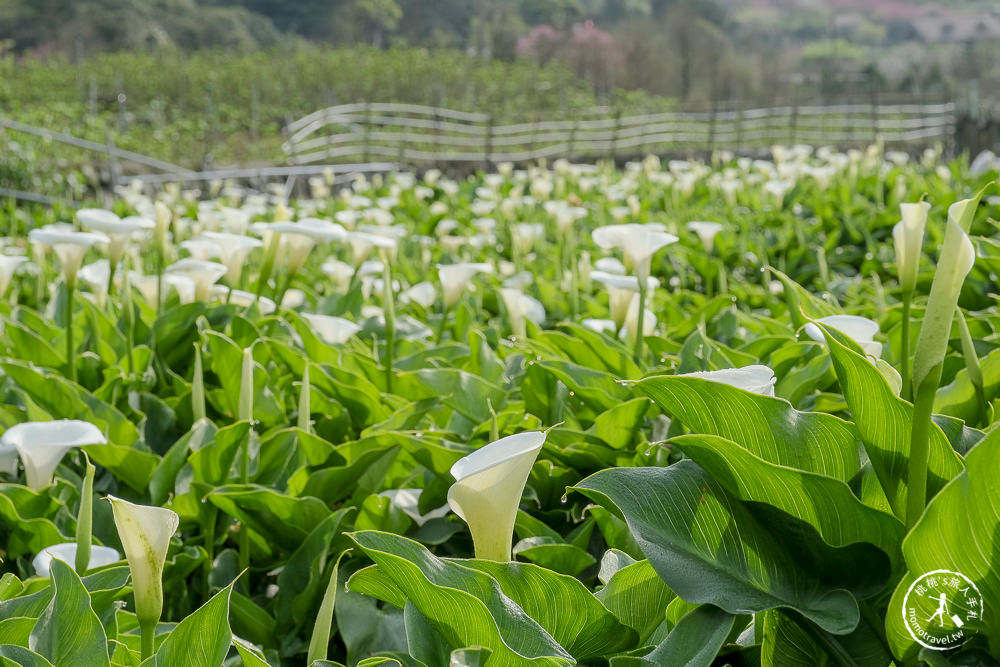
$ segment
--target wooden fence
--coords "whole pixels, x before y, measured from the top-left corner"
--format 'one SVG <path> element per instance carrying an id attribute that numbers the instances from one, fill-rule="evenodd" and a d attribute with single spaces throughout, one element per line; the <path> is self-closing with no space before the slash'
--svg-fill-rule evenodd
<path id="1" fill-rule="evenodd" d="M 598 109 L 583 118 L 544 120 L 501 125 L 495 124 L 491 115 L 407 104 L 381 103 L 355 103 L 324 108 L 287 125 L 288 140 L 283 145 L 289 164 L 303 165 L 321 162 L 390 160 L 400 165 L 443 163 L 472 163 L 525 162 L 545 158 L 594 159 L 659 154 L 680 154 L 724 148 L 739 152 L 766 148 L 775 144 L 815 144 L 843 148 L 863 146 L 881 138 L 888 148 L 914 151 L 940 142 L 950 149 L 956 123 L 953 103 L 930 104 L 798 106 L 703 112 L 671 112 L 624 116 L 611 109 Z"/>

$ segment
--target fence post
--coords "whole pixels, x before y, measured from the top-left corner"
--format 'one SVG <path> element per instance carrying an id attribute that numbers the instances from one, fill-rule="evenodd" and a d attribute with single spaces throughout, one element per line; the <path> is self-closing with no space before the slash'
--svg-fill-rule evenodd
<path id="1" fill-rule="evenodd" d="M 433 126 L 434 124 L 434 162 L 437 162 L 441 160 L 440 154 L 441 150 L 440 148 L 441 118 L 438 112 L 439 111 L 439 107 L 434 107 Z"/>
<path id="2" fill-rule="evenodd" d="M 714 153 L 715 147 L 716 126 L 717 118 L 717 105 L 714 99 L 710 111 L 709 125 L 708 132 L 708 149 L 710 154 Z"/>
<path id="3" fill-rule="evenodd" d="M 736 116 L 736 132 L 737 136 L 736 143 L 737 152 L 742 154 L 743 144 L 743 137 L 744 127 L 743 129 L 744 111 L 743 106 L 741 103 Z"/>
<path id="4" fill-rule="evenodd" d="M 364 102 L 364 121 L 363 144 L 363 158 L 362 162 L 366 164 L 370 162 L 371 124 L 371 108 L 369 102 Z"/>
<path id="5" fill-rule="evenodd" d="M 578 120 L 574 118 L 570 131 L 567 148 L 567 159 L 571 161 L 573 160 L 574 152 L 574 145 L 578 124 Z"/>
<path id="6" fill-rule="evenodd" d="M 492 167 L 493 136 L 494 130 L 494 117 L 492 113 L 487 115 L 487 124 L 485 140 L 484 153 L 485 160 L 484 169 L 488 172 Z"/>
<path id="7" fill-rule="evenodd" d="M 620 132 L 621 120 L 621 108 L 616 106 L 615 115 L 615 123 L 612 136 L 611 149 L 612 161 L 617 164 L 618 150 L 618 137 Z"/>
<path id="8" fill-rule="evenodd" d="M 111 195 L 110 199 L 112 200 L 115 192 L 119 184 L 120 179 L 118 163 L 115 153 L 115 147 L 112 132 L 109 130 L 106 135 L 106 150 L 108 159 L 110 180 L 111 180 Z"/>
<path id="9" fill-rule="evenodd" d="M 116 79 L 116 93 L 118 105 L 119 116 L 118 127 L 119 133 L 125 134 L 128 129 L 126 106 L 127 98 L 123 88 L 123 76 L 120 71 L 116 71 L 115 77 Z"/>
<path id="10" fill-rule="evenodd" d="M 791 143 L 794 146 L 797 142 L 797 126 L 799 110 L 797 95 L 793 101 L 792 114 L 790 121 Z"/>
<path id="11" fill-rule="evenodd" d="M 877 142 L 879 137 L 879 102 L 877 82 L 873 81 L 872 89 L 871 104 L 872 134 L 873 132 L 872 142 L 873 144 Z"/>

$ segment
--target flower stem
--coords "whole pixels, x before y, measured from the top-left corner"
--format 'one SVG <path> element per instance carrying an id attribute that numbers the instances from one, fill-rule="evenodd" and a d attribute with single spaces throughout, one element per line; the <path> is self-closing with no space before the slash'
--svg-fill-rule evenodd
<path id="1" fill-rule="evenodd" d="M 908 401 L 912 399 L 912 381 L 911 377 L 912 371 L 910 343 L 910 315 L 912 295 L 912 291 L 908 291 L 902 295 L 902 318 L 901 341 L 901 360 L 902 398 Z"/>
<path id="2" fill-rule="evenodd" d="M 441 313 L 441 317 L 438 328 L 436 334 L 435 343 L 439 345 L 441 344 L 447 324 L 448 313 L 448 309 L 444 308 Z"/>
<path id="3" fill-rule="evenodd" d="M 935 372 L 932 372 L 916 389 L 916 395 L 914 403 L 907 482 L 906 526 L 908 530 L 913 527 L 923 512 L 926 504 L 927 471 L 929 454 L 929 437 L 933 404 L 941 373 L 940 364 Z"/>
<path id="4" fill-rule="evenodd" d="M 145 619 L 139 621 L 141 640 L 141 660 L 145 660 L 153 655 L 155 639 L 155 633 L 157 622 L 155 619 Z"/>
<path id="5" fill-rule="evenodd" d="M 89 566 L 91 554 L 93 509 L 93 488 L 95 468 L 85 453 L 83 455 L 86 462 L 86 470 L 80 493 L 80 504 L 77 517 L 75 570 L 81 577 L 85 574 Z"/>
<path id="6" fill-rule="evenodd" d="M 639 284 L 639 296 L 638 311 L 636 321 L 636 326 L 634 348 L 634 354 L 637 364 L 642 360 L 644 338 L 643 334 L 644 330 L 645 308 L 647 292 L 647 286 L 644 279 L 640 277 Z"/>
<path id="7" fill-rule="evenodd" d="M 69 378 L 73 383 L 77 383 L 77 374 L 74 337 L 73 316 L 73 302 L 75 290 L 75 283 L 66 283 L 66 306 L 65 310 L 66 324 L 66 351 L 67 363 L 69 371 Z"/>
<path id="8" fill-rule="evenodd" d="M 395 321 L 394 300 L 392 288 L 392 278 L 391 265 L 387 253 L 383 253 L 384 272 L 383 279 L 383 305 L 385 321 L 385 350 L 384 363 L 386 386 L 387 393 L 392 393 L 394 348 L 395 342 Z"/>

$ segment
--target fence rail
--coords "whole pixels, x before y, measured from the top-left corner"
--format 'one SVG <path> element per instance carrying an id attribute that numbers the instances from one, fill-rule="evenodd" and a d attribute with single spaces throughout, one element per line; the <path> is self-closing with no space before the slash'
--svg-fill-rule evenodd
<path id="1" fill-rule="evenodd" d="M 110 161 L 121 160 L 176 174 L 192 173 L 190 170 L 168 162 L 116 147 L 111 139 L 104 144 L 62 133 L 29 125 L 9 119 L 0 119 L 0 131 L 9 130 L 40 137 L 48 141 L 53 141 L 104 154 Z"/>
<path id="2" fill-rule="evenodd" d="M 523 162 L 544 158 L 594 158 L 657 153 L 703 151 L 719 147 L 742 151 L 796 143 L 826 144 L 844 148 L 866 145 L 880 138 L 891 148 L 914 150 L 940 142 L 950 147 L 956 129 L 954 104 L 849 104 L 829 106 L 794 106 L 703 112 L 670 112 L 623 116 L 610 109 L 599 109 L 578 119 L 544 119 L 497 126 L 488 114 L 406 104 L 378 103 L 353 103 L 321 109 L 287 125 L 288 140 L 282 145 L 290 165 L 343 161 L 369 162 L 374 158 L 390 159 L 398 164 Z"/>

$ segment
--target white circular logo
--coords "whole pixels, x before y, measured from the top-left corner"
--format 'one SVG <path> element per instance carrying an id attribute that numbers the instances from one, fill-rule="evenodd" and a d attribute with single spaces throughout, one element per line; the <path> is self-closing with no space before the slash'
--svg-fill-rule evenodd
<path id="1" fill-rule="evenodd" d="M 962 573 L 942 569 L 923 574 L 910 585 L 903 600 L 902 610 L 904 623 L 911 637 L 923 646 L 935 650 L 949 650 L 962 645 L 970 636 L 970 626 L 975 627 L 981 623 L 983 611 L 983 597 L 974 583 Z"/>

